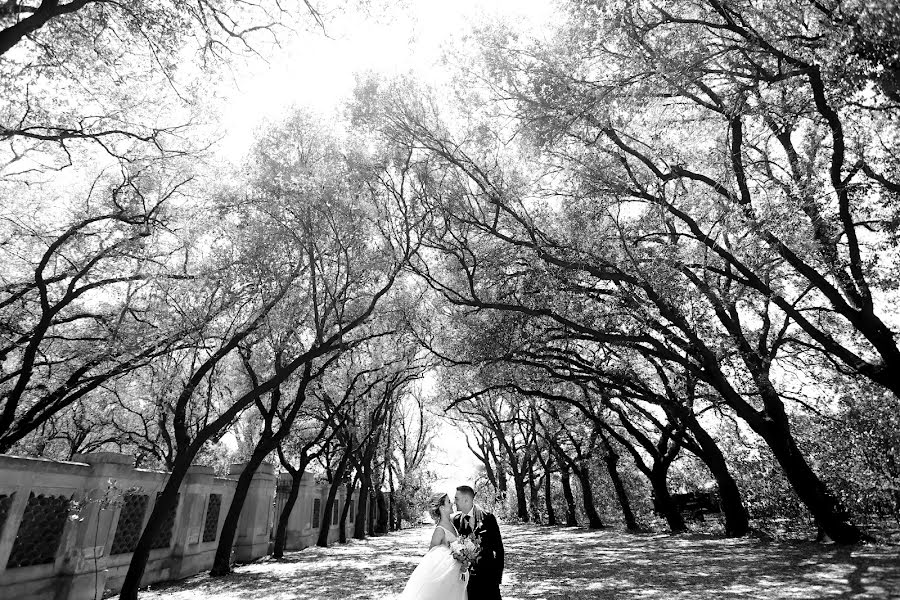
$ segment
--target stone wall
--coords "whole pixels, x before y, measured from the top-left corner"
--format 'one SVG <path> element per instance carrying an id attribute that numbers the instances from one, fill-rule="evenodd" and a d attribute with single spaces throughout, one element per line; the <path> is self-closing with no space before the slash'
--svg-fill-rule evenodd
<path id="1" fill-rule="evenodd" d="M 133 549 L 169 473 L 133 468 L 133 456 L 111 453 L 79 455 L 73 463 L 0 455 L 0 598 L 39 600 L 98 600 L 105 590 L 118 591 L 125 576 Z M 181 486 L 177 507 L 167 520 L 152 549 L 141 586 L 194 575 L 211 567 L 224 519 L 234 493 L 236 478 L 245 465 L 232 465 L 230 478 L 215 477 L 211 467 L 193 466 Z M 240 517 L 233 552 L 234 561 L 246 562 L 269 554 L 281 505 L 276 500 L 276 480 L 272 466 L 264 463 L 256 473 Z M 289 522 L 286 548 L 290 550 L 301 549 L 316 542 L 329 486 L 316 483 L 307 472 Z M 337 540 L 338 528 L 333 525 L 328 540 Z M 338 497 L 338 510 L 344 506 L 344 491 Z M 352 533 L 352 520 L 346 526 Z"/>

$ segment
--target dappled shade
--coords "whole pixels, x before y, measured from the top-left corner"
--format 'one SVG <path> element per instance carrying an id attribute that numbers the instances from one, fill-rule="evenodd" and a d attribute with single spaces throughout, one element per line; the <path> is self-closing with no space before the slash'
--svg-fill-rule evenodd
<path id="1" fill-rule="evenodd" d="M 531 599 L 669 599 L 842 598 L 889 599 L 900 595 L 900 549 L 888 547 L 861 547 L 853 549 L 807 543 L 779 543 L 748 539 L 716 539 L 698 535 L 628 534 L 615 530 L 592 531 L 573 529 L 505 525 L 507 568 L 502 589 L 504 600 Z M 414 529 L 333 548 L 312 548 L 287 554 L 283 560 L 268 560 L 238 567 L 230 577 L 214 579 L 200 576 L 142 594 L 144 600 L 255 600 L 372 599 L 391 598 L 398 594 L 426 547 L 429 529 Z"/>

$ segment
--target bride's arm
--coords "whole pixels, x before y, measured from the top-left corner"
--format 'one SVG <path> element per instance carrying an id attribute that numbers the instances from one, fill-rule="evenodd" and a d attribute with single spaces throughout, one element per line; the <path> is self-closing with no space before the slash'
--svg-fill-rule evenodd
<path id="1" fill-rule="evenodd" d="M 430 544 L 429 549 L 433 548 L 436 546 L 441 545 L 446 535 L 441 527 L 436 527 L 433 533 Z"/>

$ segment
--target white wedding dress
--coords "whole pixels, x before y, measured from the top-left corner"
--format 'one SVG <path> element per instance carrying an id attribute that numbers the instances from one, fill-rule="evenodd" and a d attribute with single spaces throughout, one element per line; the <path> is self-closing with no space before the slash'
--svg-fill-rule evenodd
<path id="1" fill-rule="evenodd" d="M 461 566 L 452 555 L 449 544 L 458 538 L 454 533 L 439 525 L 447 534 L 444 543 L 430 549 L 413 572 L 398 600 L 467 600 L 467 593 L 466 589 L 467 581 L 461 578 Z"/>

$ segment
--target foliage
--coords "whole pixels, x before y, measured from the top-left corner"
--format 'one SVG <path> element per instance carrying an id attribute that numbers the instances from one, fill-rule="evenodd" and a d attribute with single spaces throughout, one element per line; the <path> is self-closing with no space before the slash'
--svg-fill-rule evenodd
<path id="1" fill-rule="evenodd" d="M 806 447 L 824 476 L 840 494 L 845 505 L 861 520 L 890 517 L 900 525 L 900 462 L 897 457 L 900 446 L 900 405 L 897 398 L 869 385 L 852 386 L 851 394 L 840 398 L 835 411 L 829 414 L 809 416 L 802 427 Z"/>

